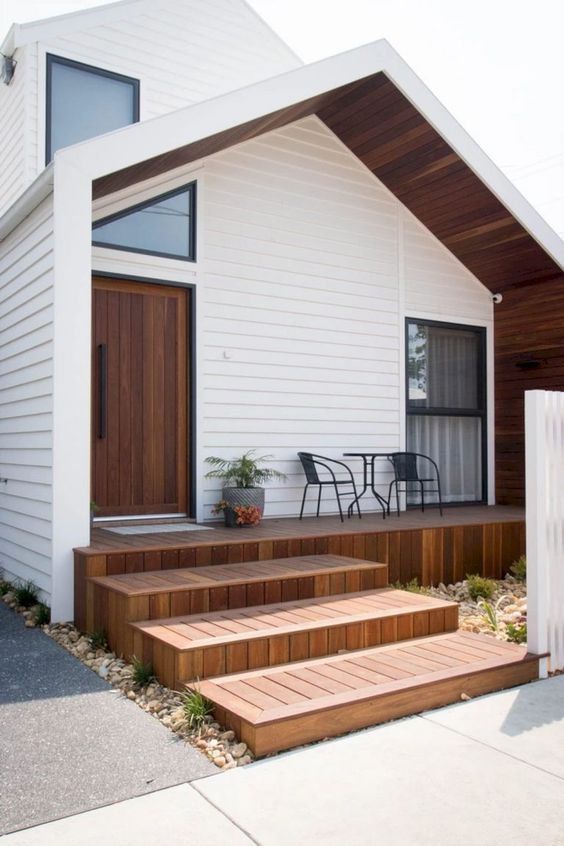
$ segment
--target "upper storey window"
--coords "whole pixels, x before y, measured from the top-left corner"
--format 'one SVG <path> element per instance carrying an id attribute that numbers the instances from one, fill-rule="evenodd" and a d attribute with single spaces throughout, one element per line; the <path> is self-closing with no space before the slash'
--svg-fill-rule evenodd
<path id="1" fill-rule="evenodd" d="M 57 150 L 139 121 L 139 81 L 134 79 L 48 54 L 47 62 L 46 127 L 46 163 L 49 163 Z"/>

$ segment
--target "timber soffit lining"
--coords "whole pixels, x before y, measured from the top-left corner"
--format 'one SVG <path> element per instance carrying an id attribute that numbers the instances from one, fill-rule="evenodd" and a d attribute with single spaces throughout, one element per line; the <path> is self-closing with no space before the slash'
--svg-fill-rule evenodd
<path id="1" fill-rule="evenodd" d="M 381 72 L 309 99 L 95 180 L 93 188 L 96 198 L 158 175 L 313 114 L 317 115 L 328 127 L 458 259 L 494 293 L 535 283 L 564 279 L 564 272 L 385 74 Z"/>

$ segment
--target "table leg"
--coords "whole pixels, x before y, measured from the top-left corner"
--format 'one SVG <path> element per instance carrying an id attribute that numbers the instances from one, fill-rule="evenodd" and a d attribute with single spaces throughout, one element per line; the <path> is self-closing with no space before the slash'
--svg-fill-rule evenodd
<path id="1" fill-rule="evenodd" d="M 367 492 L 369 486 L 368 481 L 368 460 L 366 456 L 363 456 L 363 488 L 361 492 L 353 499 L 349 505 L 347 511 L 347 515 L 349 519 L 352 515 L 354 507 L 358 504 L 363 495 Z"/>
<path id="2" fill-rule="evenodd" d="M 376 456 L 372 456 L 371 465 L 371 484 L 370 484 L 373 495 L 382 508 L 383 518 L 385 520 L 388 507 L 388 501 L 377 492 L 375 485 L 375 466 Z"/>

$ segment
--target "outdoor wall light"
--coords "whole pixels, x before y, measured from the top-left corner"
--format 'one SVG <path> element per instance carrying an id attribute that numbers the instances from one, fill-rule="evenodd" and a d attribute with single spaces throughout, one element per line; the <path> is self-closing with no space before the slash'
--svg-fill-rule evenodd
<path id="1" fill-rule="evenodd" d="M 13 77 L 16 63 L 12 57 L 7 56 L 3 54 L 0 54 L 1 58 L 0 69 L 0 75 L 2 80 L 4 84 L 9 85 Z"/>
<path id="2" fill-rule="evenodd" d="M 531 370 L 540 367 L 542 363 L 541 360 L 530 357 L 532 358 L 524 359 L 517 362 L 515 366 L 522 370 Z"/>

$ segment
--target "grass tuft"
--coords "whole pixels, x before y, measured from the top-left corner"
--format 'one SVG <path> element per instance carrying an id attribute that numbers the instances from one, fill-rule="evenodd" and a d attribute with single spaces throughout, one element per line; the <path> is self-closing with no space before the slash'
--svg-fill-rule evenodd
<path id="1" fill-rule="evenodd" d="M 481 615 L 488 626 L 495 632 L 499 632 L 499 621 L 497 603 L 495 607 L 489 602 L 482 598 L 478 603 L 481 609 Z"/>
<path id="2" fill-rule="evenodd" d="M 108 645 L 107 638 L 106 634 L 104 630 L 98 630 L 100 631 L 95 631 L 89 634 L 88 637 L 91 646 L 94 651 L 99 650 L 97 649 L 107 650 Z"/>
<path id="3" fill-rule="evenodd" d="M 213 703 L 204 696 L 197 687 L 192 688 L 188 688 L 186 693 L 183 696 L 183 708 L 187 723 L 191 729 L 200 729 L 205 721 L 206 717 L 213 712 Z"/>
<path id="4" fill-rule="evenodd" d="M 401 583 L 399 580 L 392 584 L 390 586 L 398 590 L 402 590 L 415 593 L 424 594 L 428 593 L 428 589 L 419 585 L 417 577 L 413 577 L 409 582 L 405 583 Z"/>
<path id="5" fill-rule="evenodd" d="M 132 678 L 134 685 L 142 687 L 147 685 L 155 679 L 153 668 L 151 663 L 144 663 L 134 655 L 132 658 L 132 665 L 133 669 L 132 674 Z"/>
<path id="6" fill-rule="evenodd" d="M 527 639 L 527 623 L 519 624 L 509 623 L 506 627 L 506 633 L 509 640 L 518 644 L 526 643 Z"/>
<path id="7" fill-rule="evenodd" d="M 14 597 L 17 605 L 25 608 L 29 608 L 38 603 L 38 589 L 32 581 L 28 580 L 17 584 L 14 588 Z"/>
<path id="8" fill-rule="evenodd" d="M 46 625 L 50 623 L 50 608 L 46 604 L 41 602 L 36 607 L 35 618 L 36 624 L 41 626 Z"/>
<path id="9" fill-rule="evenodd" d="M 490 599 L 493 595 L 497 588 L 497 584 L 494 580 L 475 574 L 471 575 L 467 575 L 466 578 L 467 583 L 466 586 L 471 599 L 475 601 L 481 598 L 486 599 Z"/>
<path id="10" fill-rule="evenodd" d="M 522 555 L 519 559 L 513 562 L 509 568 L 511 573 L 517 580 L 522 581 L 526 581 L 526 556 Z"/>
<path id="11" fill-rule="evenodd" d="M 7 593 L 13 590 L 13 588 L 10 582 L 4 579 L 0 579 L 0 596 L 4 596 Z"/>

